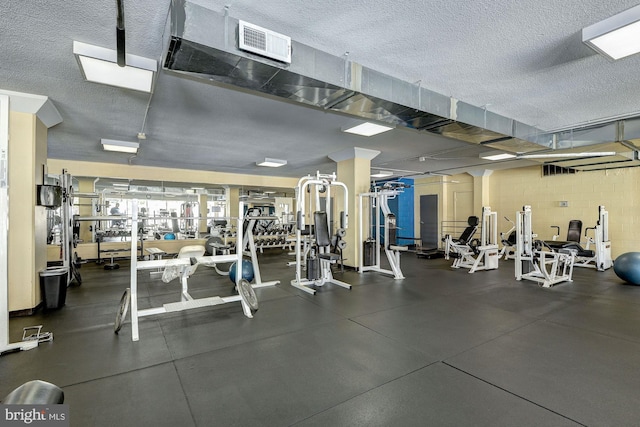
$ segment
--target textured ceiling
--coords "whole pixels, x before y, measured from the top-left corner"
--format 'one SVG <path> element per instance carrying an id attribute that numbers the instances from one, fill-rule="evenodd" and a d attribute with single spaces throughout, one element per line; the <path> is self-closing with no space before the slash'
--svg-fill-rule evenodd
<path id="1" fill-rule="evenodd" d="M 5 0 L 0 8 L 1 37 L 0 88 L 49 96 L 62 115 L 63 122 L 49 130 L 49 157 L 55 158 L 295 177 L 320 170 L 331 173 L 336 167 L 327 154 L 356 146 L 382 151 L 372 163 L 378 169 L 396 169 L 402 174 L 503 168 L 529 164 L 523 160 L 489 164 L 477 158 L 483 147 L 400 128 L 369 139 L 341 133 L 339 128 L 349 121 L 347 117 L 194 81 L 162 71 L 159 75 L 153 96 L 83 81 L 71 49 L 74 40 L 115 49 L 116 2 L 100 0 L 35 1 Z M 290 36 L 294 40 L 339 57 L 349 51 L 349 59 L 373 69 L 457 99 L 544 130 L 554 130 L 640 111 L 640 86 L 637 82 L 640 54 L 612 63 L 581 44 L 580 29 L 637 4 L 631 0 L 603 2 L 599 0 L 515 2 L 511 0 L 455 1 L 324 1 L 276 0 L 261 2 L 250 0 L 196 0 L 198 4 L 220 12 L 228 5 L 230 15 Z M 124 0 L 127 53 L 161 59 L 170 0 Z M 103 152 L 99 138 L 134 140 L 141 129 L 148 135 L 137 157 Z M 278 169 L 259 168 L 254 163 L 265 157 L 288 159 L 289 165 Z M 143 130 L 142 126 L 148 105 L 148 116 Z"/>

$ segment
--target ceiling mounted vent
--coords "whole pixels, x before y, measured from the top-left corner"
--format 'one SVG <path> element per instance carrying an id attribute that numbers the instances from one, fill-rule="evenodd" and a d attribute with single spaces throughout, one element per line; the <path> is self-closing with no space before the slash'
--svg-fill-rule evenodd
<path id="1" fill-rule="evenodd" d="M 246 22 L 239 20 L 239 48 L 243 50 L 258 54 L 268 58 L 287 63 L 291 63 L 291 38 Z"/>

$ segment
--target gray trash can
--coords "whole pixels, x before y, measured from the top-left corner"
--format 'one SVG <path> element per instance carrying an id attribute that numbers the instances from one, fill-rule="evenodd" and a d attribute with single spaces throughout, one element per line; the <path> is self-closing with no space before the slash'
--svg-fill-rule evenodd
<path id="1" fill-rule="evenodd" d="M 63 267 L 51 267 L 40 272 L 40 285 L 44 306 L 47 309 L 55 309 L 60 308 L 65 305 L 68 277 L 68 269 Z"/>

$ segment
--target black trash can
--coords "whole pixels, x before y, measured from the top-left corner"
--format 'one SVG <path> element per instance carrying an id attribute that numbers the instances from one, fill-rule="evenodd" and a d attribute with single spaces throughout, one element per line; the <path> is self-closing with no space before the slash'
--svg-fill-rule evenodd
<path id="1" fill-rule="evenodd" d="M 68 277 L 68 269 L 63 267 L 52 267 L 40 272 L 40 284 L 41 292 L 45 309 L 57 309 L 65 305 Z"/>

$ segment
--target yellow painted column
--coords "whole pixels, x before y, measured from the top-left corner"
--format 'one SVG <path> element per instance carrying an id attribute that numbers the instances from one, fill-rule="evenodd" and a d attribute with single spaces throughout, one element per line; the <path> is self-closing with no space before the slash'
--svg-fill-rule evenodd
<path id="1" fill-rule="evenodd" d="M 358 267 L 360 253 L 363 243 L 358 237 L 361 218 L 363 214 L 359 209 L 359 194 L 369 192 L 370 188 L 371 160 L 378 155 L 379 151 L 355 147 L 336 153 L 329 154 L 329 158 L 337 162 L 337 175 L 338 181 L 342 182 L 348 187 L 348 211 L 349 215 L 347 232 L 345 239 L 347 246 L 343 253 L 345 266 Z M 333 195 L 337 214 L 336 219 L 339 219 L 339 212 L 344 210 L 342 195 L 337 191 Z M 366 226 L 368 222 L 368 213 L 363 219 L 366 239 Z"/>
<path id="2" fill-rule="evenodd" d="M 200 218 L 198 230 L 201 234 L 207 234 L 207 226 L 209 221 L 208 216 L 209 216 L 207 204 L 208 200 L 208 194 L 199 194 L 199 214 Z"/>
<path id="3" fill-rule="evenodd" d="M 46 215 L 46 207 L 36 206 L 36 186 L 43 183 L 43 168 L 46 163 L 47 147 L 47 128 L 34 114 L 11 111 L 9 121 L 9 196 L 10 204 L 8 245 L 10 249 L 8 254 L 9 274 L 9 311 L 29 311 L 37 306 L 41 300 L 38 272 L 46 268 L 46 236 L 47 232 Z"/>
<path id="4" fill-rule="evenodd" d="M 228 217 L 236 218 L 239 217 L 239 211 L 240 189 L 237 187 L 225 187 L 227 207 L 226 211 Z M 235 220 L 227 221 L 230 225 L 236 223 Z"/>
<path id="5" fill-rule="evenodd" d="M 476 216 L 481 212 L 483 206 L 490 206 L 490 176 L 494 170 L 485 170 L 478 173 L 469 173 L 473 178 L 473 188 L 474 212 L 477 212 Z"/>

